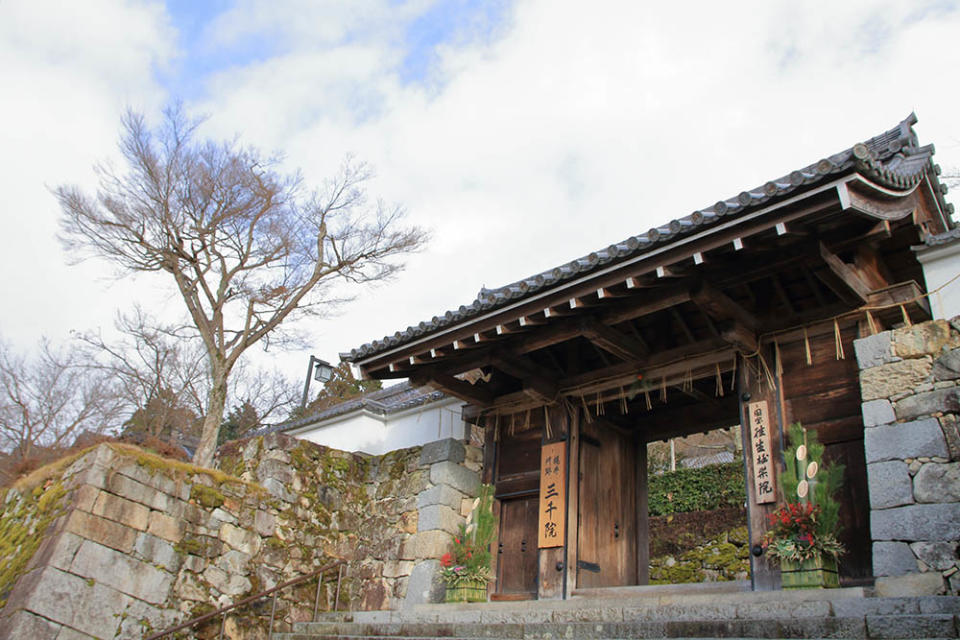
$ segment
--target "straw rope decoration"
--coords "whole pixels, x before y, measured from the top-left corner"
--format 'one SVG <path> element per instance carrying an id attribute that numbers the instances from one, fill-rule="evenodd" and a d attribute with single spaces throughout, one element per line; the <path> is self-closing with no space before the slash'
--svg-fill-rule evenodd
<path id="1" fill-rule="evenodd" d="M 715 396 L 722 397 L 724 396 L 724 386 L 720 367 L 719 363 L 715 363 L 715 382 L 716 380 Z"/>
<path id="2" fill-rule="evenodd" d="M 688 368 L 685 373 L 682 383 L 682 390 L 688 392 L 693 390 L 693 375 L 692 370 Z"/>
<path id="3" fill-rule="evenodd" d="M 905 305 L 901 304 L 900 309 L 902 314 L 903 322 L 906 327 L 911 327 L 912 325 L 909 315 L 906 309 Z"/>
<path id="4" fill-rule="evenodd" d="M 871 335 L 875 335 L 879 332 L 875 321 L 871 312 L 867 309 L 866 316 L 868 325 Z"/>
<path id="5" fill-rule="evenodd" d="M 665 380 L 665 376 L 661 376 L 660 391 L 660 399 L 662 403 L 667 404 L 667 390 Z"/>
<path id="6" fill-rule="evenodd" d="M 644 387 L 644 393 L 646 409 L 648 410 L 652 410 L 652 404 L 648 388 Z"/>
<path id="7" fill-rule="evenodd" d="M 549 418 L 548 408 L 545 404 L 543 407 L 544 413 L 544 426 L 547 438 L 552 440 L 552 433 L 551 424 Z"/>
<path id="8" fill-rule="evenodd" d="M 845 359 L 845 355 L 842 340 L 837 317 L 836 316 L 833 320 L 835 342 L 836 356 L 836 360 Z"/>
<path id="9" fill-rule="evenodd" d="M 597 416 L 605 415 L 605 407 L 602 401 L 601 397 L 601 393 L 599 390 L 596 395 L 597 401 L 596 399 L 597 405 Z"/>
<path id="10" fill-rule="evenodd" d="M 593 419 L 591 415 L 585 399 L 585 396 L 581 394 L 580 398 L 586 418 L 588 423 L 592 423 Z"/>
<path id="11" fill-rule="evenodd" d="M 619 403 L 621 416 L 629 413 L 629 407 L 627 401 L 625 392 L 624 387 L 620 386 Z"/>
<path id="12" fill-rule="evenodd" d="M 803 329 L 804 343 L 806 363 L 810 367 L 813 363 L 810 344 L 807 328 L 805 326 Z"/>

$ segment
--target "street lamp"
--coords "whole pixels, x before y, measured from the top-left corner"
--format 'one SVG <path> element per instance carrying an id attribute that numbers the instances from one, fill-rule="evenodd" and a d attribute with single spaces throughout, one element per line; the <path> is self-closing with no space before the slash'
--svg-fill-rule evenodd
<path id="1" fill-rule="evenodd" d="M 305 409 L 307 402 L 311 380 L 312 379 L 324 384 L 332 378 L 333 368 L 329 362 L 311 355 L 310 357 L 304 390 L 302 400 L 301 407 Z"/>

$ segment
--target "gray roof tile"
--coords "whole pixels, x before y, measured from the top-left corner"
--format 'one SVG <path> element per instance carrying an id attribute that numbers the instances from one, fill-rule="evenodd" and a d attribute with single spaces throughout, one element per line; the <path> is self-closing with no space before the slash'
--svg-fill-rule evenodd
<path id="1" fill-rule="evenodd" d="M 776 199 L 850 171 L 856 170 L 883 185 L 892 188 L 903 188 L 918 183 L 928 171 L 938 172 L 931 159 L 934 152 L 934 145 L 920 146 L 912 127 L 917 121 L 915 114 L 911 114 L 895 127 L 864 142 L 734 196 L 721 200 L 710 206 L 557 267 L 498 288 L 481 288 L 474 302 L 381 339 L 369 342 L 340 355 L 343 360 L 353 362 L 410 342 L 417 338 L 496 308 L 582 274 L 590 272 L 605 264 L 638 255 L 715 223 L 724 217 L 737 215 Z M 942 208 L 952 213 L 952 208 L 937 194 Z"/>

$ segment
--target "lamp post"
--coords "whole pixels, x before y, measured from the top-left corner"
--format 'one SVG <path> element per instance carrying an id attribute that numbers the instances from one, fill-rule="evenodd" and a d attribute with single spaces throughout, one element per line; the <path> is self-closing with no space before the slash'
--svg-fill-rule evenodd
<path id="1" fill-rule="evenodd" d="M 313 379 L 324 384 L 332 378 L 333 368 L 329 362 L 311 355 L 309 362 L 305 385 L 302 398 L 301 408 L 305 409 L 307 403 L 311 379 Z"/>

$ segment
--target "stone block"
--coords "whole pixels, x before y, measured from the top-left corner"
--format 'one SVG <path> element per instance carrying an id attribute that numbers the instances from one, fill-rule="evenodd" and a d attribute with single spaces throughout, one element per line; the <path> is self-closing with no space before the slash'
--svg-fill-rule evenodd
<path id="1" fill-rule="evenodd" d="M 248 555 L 253 556 L 260 550 L 261 542 L 260 536 L 253 532 L 242 529 L 229 523 L 225 523 L 220 527 L 219 534 L 219 538 L 229 546 Z"/>
<path id="2" fill-rule="evenodd" d="M 107 476 L 106 483 L 107 490 L 114 494 L 157 510 L 166 511 L 171 500 L 170 496 L 163 492 L 132 479 L 122 474 L 114 473 Z"/>
<path id="3" fill-rule="evenodd" d="M 931 503 L 960 502 L 960 462 L 953 463 L 925 463 L 913 478 L 913 493 L 917 502 Z M 960 538 L 960 530 L 956 537 Z"/>
<path id="4" fill-rule="evenodd" d="M 949 324 L 943 320 L 937 320 L 899 329 L 893 332 L 892 340 L 893 344 L 893 351 L 896 356 L 907 358 L 914 358 L 920 356 L 939 353 L 950 341 L 950 333 Z"/>
<path id="5" fill-rule="evenodd" d="M 98 495 L 91 513 L 120 523 L 141 531 L 147 530 L 150 512 L 149 508 L 143 505 L 109 493 L 102 492 Z"/>
<path id="6" fill-rule="evenodd" d="M 956 415 L 952 414 L 946 414 L 939 418 L 942 432 L 946 441 L 950 460 L 956 461 L 960 461 L 960 426 Z"/>
<path id="7" fill-rule="evenodd" d="M 62 529 L 58 528 L 56 533 L 48 534 L 41 543 L 38 549 L 26 566 L 26 571 L 31 571 L 37 568 L 49 565 L 64 570 L 68 570 L 75 554 L 83 542 L 83 538 L 67 531 L 65 525 Z"/>
<path id="8" fill-rule="evenodd" d="M 886 399 L 876 399 L 862 403 L 862 414 L 865 427 L 872 427 L 895 422 L 896 418 L 890 401 Z"/>
<path id="9" fill-rule="evenodd" d="M 57 635 L 57 640 L 100 640 L 100 637 L 89 635 L 68 627 L 62 627 L 58 636 Z M 117 638 L 121 637 L 118 632 Z"/>
<path id="10" fill-rule="evenodd" d="M 476 496 L 479 485 L 479 474 L 457 464 L 448 461 L 434 464 L 430 468 L 430 481 L 435 485 L 446 484 L 470 496 Z"/>
<path id="11" fill-rule="evenodd" d="M 92 511 L 93 507 L 101 490 L 91 485 L 81 485 L 73 492 L 73 508 L 83 510 L 88 512 Z"/>
<path id="12" fill-rule="evenodd" d="M 421 561 L 414 566 L 407 583 L 407 589 L 404 604 L 404 609 L 410 609 L 421 604 L 442 602 L 445 594 L 445 585 L 441 576 L 439 560 L 434 559 Z"/>
<path id="13" fill-rule="evenodd" d="M 415 564 L 413 561 L 391 561 L 389 560 L 384 562 L 383 569 L 383 576 L 386 578 L 395 578 L 409 576 Z"/>
<path id="14" fill-rule="evenodd" d="M 872 427 L 864 431 L 864 443 L 866 462 L 871 463 L 894 459 L 941 456 L 945 457 L 947 453 L 946 443 L 938 421 L 933 418 L 926 418 L 917 421 Z"/>
<path id="15" fill-rule="evenodd" d="M 116 472 L 147 486 L 185 501 L 189 498 L 189 485 L 185 482 L 172 479 L 163 473 L 132 462 L 127 462 L 118 466 Z"/>
<path id="16" fill-rule="evenodd" d="M 463 494 L 449 485 L 441 484 L 430 488 L 420 493 L 417 497 L 417 507 L 421 509 L 428 506 L 437 505 L 444 505 L 456 509 L 459 507 Z"/>
<path id="17" fill-rule="evenodd" d="M 912 391 L 916 387 L 931 380 L 932 361 L 929 357 L 925 357 L 886 364 L 863 370 L 860 375 L 861 395 L 864 401 L 882 398 L 888 398 L 902 392 Z"/>
<path id="18" fill-rule="evenodd" d="M 224 571 L 218 567 L 214 566 L 210 566 L 203 574 L 204 579 L 212 586 L 222 593 L 231 596 L 235 596 L 249 591 L 253 587 L 248 578 L 237 574 Z"/>
<path id="19" fill-rule="evenodd" d="M 465 447 L 461 441 L 451 438 L 444 439 L 424 444 L 420 456 L 420 466 L 428 466 L 438 462 L 449 461 L 455 463 L 462 463 L 465 459 Z"/>
<path id="20" fill-rule="evenodd" d="M 146 562 L 159 565 L 168 571 L 175 572 L 179 569 L 181 562 L 180 556 L 169 542 L 160 538 L 147 533 L 141 533 L 137 537 L 134 547 L 134 551 Z"/>
<path id="21" fill-rule="evenodd" d="M 879 541 L 873 543 L 873 576 L 898 576 L 919 571 L 915 556 L 908 544 L 903 542 Z"/>
<path id="22" fill-rule="evenodd" d="M 893 355 L 891 332 L 883 332 L 878 334 L 853 341 L 857 361 L 860 368 L 865 369 L 893 362 L 899 359 Z"/>
<path id="23" fill-rule="evenodd" d="M 259 509 L 254 516 L 254 527 L 257 533 L 264 537 L 268 537 L 274 534 L 276 527 L 276 517 L 267 512 Z"/>
<path id="24" fill-rule="evenodd" d="M 137 536 L 137 530 L 108 519 L 89 514 L 83 511 L 73 510 L 68 516 L 66 530 L 83 538 L 91 540 L 122 552 L 128 552 L 132 549 Z"/>
<path id="25" fill-rule="evenodd" d="M 116 614 L 124 609 L 132 599 L 96 580 L 91 582 L 84 578 L 52 567 L 46 567 L 40 571 L 35 583 L 29 594 L 17 606 L 57 623 L 68 626 L 94 637 L 113 637 L 118 621 Z"/>
<path id="26" fill-rule="evenodd" d="M 288 489 L 286 484 L 275 478 L 271 477 L 259 483 L 274 497 L 289 503 L 295 502 L 296 496 Z"/>
<path id="27" fill-rule="evenodd" d="M 183 520 L 162 514 L 158 512 L 152 512 L 148 527 L 148 532 L 153 535 L 173 543 L 179 542 L 183 537 L 186 525 Z"/>
<path id="28" fill-rule="evenodd" d="M 220 557 L 217 561 L 217 566 L 228 572 L 243 575 L 248 573 L 251 556 L 242 552 L 234 550 L 229 550 Z"/>
<path id="29" fill-rule="evenodd" d="M 421 532 L 433 530 L 441 530 L 452 534 L 457 532 L 459 526 L 463 521 L 459 514 L 450 507 L 443 505 L 432 505 L 419 510 L 417 530 Z"/>
<path id="30" fill-rule="evenodd" d="M 153 604 L 161 604 L 166 600 L 174 578 L 168 573 L 149 564 L 135 559 L 130 556 L 90 541 L 85 541 L 78 551 L 71 566 L 71 572 L 85 578 L 93 579 L 96 584 L 103 584 L 115 590 Z"/>
<path id="31" fill-rule="evenodd" d="M 911 543 L 910 547 L 915 556 L 930 568 L 939 571 L 945 571 L 958 564 L 958 546 L 957 542 L 937 541 L 932 542 L 924 541 Z M 957 537 L 960 537 L 960 532 L 957 532 Z"/>
<path id="32" fill-rule="evenodd" d="M 904 616 L 866 616 L 867 637 L 877 639 L 891 639 L 918 638 L 923 639 L 956 637 L 954 627 L 953 615 L 944 614 L 934 614 L 930 615 Z"/>
<path id="33" fill-rule="evenodd" d="M 900 460 L 891 460 L 867 465 L 870 505 L 872 509 L 884 509 L 914 503 L 912 483 L 907 464 Z"/>
<path id="34" fill-rule="evenodd" d="M 0 618 L 0 638 L 16 639 L 18 638 L 34 640 L 55 640 L 62 626 L 23 610 L 18 610 L 7 616 Z"/>
<path id="35" fill-rule="evenodd" d="M 937 358 L 934 362 L 932 372 L 935 379 L 939 381 L 954 380 L 960 379 L 960 349 L 954 349 Z"/>
<path id="36" fill-rule="evenodd" d="M 401 545 L 400 560 L 438 559 L 445 553 L 451 550 L 452 536 L 443 530 L 433 530 L 420 532 L 411 536 Z"/>
<path id="37" fill-rule="evenodd" d="M 883 510 L 871 511 L 871 533 L 874 540 L 927 541 L 956 539 L 960 526 L 960 503 L 948 503 L 946 504 L 918 504 Z"/>
<path id="38" fill-rule="evenodd" d="M 960 412 L 960 388 L 946 388 L 920 393 L 906 397 L 896 403 L 894 409 L 899 420 L 911 420 L 923 416 L 944 412 L 956 413 Z"/>

